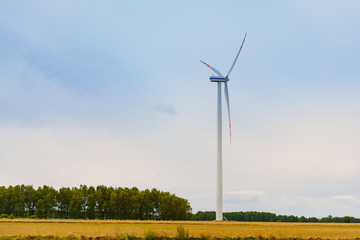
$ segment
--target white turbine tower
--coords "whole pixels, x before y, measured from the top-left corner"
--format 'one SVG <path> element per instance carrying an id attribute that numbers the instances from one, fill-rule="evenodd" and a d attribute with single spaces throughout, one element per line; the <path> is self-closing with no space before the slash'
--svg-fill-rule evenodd
<path id="1" fill-rule="evenodd" d="M 229 76 L 236 62 L 241 51 L 246 38 L 247 33 L 246 32 L 240 48 L 238 52 L 234 61 L 225 77 L 216 69 L 208 64 L 200 60 L 204 64 L 212 70 L 218 75 L 216 76 L 212 75 L 210 78 L 210 82 L 217 82 L 218 89 L 217 102 L 217 183 L 216 214 L 216 220 L 219 221 L 223 220 L 223 213 L 222 209 L 223 205 L 222 174 L 222 116 L 221 93 L 221 83 L 224 82 L 224 92 L 227 105 L 229 121 L 230 137 L 230 144 L 231 142 L 231 122 L 230 113 L 229 98 L 227 82 L 229 81 Z"/>

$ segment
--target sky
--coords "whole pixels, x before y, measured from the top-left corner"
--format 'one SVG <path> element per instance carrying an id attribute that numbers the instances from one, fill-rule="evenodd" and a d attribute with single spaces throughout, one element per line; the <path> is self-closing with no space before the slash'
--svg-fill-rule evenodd
<path id="1" fill-rule="evenodd" d="M 0 1 L 0 186 L 24 184 L 34 186 L 75 187 L 81 184 L 120 187 L 156 188 L 188 199 L 194 211 L 215 211 L 216 172 L 216 85 L 208 80 L 213 72 L 198 60 L 207 62 L 225 74 L 231 65 L 247 31 L 247 36 L 243 49 L 230 76 L 229 89 L 232 124 L 232 141 L 230 145 L 227 114 L 223 111 L 223 167 L 224 211 L 262 211 L 307 217 L 342 216 L 348 215 L 360 218 L 360 124 L 360 67 L 360 2 L 355 0 L 249 1 L 46 1 L 28 0 Z"/>

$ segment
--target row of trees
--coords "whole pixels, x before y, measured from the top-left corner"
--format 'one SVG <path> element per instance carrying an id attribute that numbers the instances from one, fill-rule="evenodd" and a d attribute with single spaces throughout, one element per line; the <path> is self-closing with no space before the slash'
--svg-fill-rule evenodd
<path id="1" fill-rule="evenodd" d="M 156 189 L 139 191 L 136 187 L 132 188 L 114 188 L 101 185 L 96 187 L 83 185 L 71 188 L 67 187 L 63 187 L 57 190 L 52 187 L 48 186 L 39 187 L 35 189 L 30 185 L 16 185 L 18 186 L 0 187 L 0 214 L 5 214 L 12 215 L 16 217 L 48 218 L 73 219 L 128 219 L 151 220 L 186 220 L 191 219 L 191 208 L 189 202 L 185 199 L 176 196 L 167 192 L 163 192 Z"/>
<path id="2" fill-rule="evenodd" d="M 247 212 L 228 212 L 224 213 L 224 217 L 228 220 L 233 221 L 239 221 L 262 222 L 336 222 L 334 223 L 349 222 L 360 223 L 360 219 L 352 217 L 347 216 L 343 217 L 334 217 L 330 216 L 322 218 L 311 217 L 307 218 L 303 216 L 299 217 L 291 215 L 290 216 L 282 215 L 277 215 L 273 213 L 265 212 L 260 212 L 251 211 Z M 204 212 L 200 211 L 192 216 L 192 220 L 199 221 L 210 221 L 215 220 L 217 214 L 213 211 L 206 211 Z"/>

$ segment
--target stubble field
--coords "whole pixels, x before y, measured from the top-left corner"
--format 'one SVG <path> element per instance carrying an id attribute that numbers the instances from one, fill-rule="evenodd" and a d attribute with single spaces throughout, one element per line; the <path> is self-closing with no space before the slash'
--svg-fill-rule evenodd
<path id="1" fill-rule="evenodd" d="M 360 224 L 311 223 L 268 223 L 246 222 L 206 222 L 184 221 L 129 221 L 107 220 L 103 221 L 97 220 L 37 220 L 21 219 L 9 220 L 0 220 L 0 237 L 9 237 L 44 236 L 60 237 L 61 238 L 69 236 L 76 238 L 96 238 L 100 237 L 115 238 L 126 238 L 126 236 L 130 236 L 138 238 L 144 238 L 144 233 L 149 232 L 155 233 L 158 238 L 177 238 L 177 227 L 182 226 L 189 234 L 190 238 L 203 239 L 218 238 L 216 239 L 253 237 L 257 239 L 308 239 L 312 238 L 327 239 L 353 239 L 360 238 Z"/>

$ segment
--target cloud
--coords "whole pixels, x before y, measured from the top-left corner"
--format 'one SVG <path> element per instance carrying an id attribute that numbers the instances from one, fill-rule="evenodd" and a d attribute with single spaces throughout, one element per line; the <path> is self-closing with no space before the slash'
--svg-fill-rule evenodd
<path id="1" fill-rule="evenodd" d="M 358 216 L 359 212 L 358 208 L 360 201 L 360 197 L 358 197 L 347 195 L 349 196 L 341 196 L 321 197 L 315 198 L 317 197 L 291 196 L 282 196 L 279 198 L 274 198 L 273 200 L 277 201 L 279 205 L 279 211 L 285 213 L 287 212 L 296 215 L 302 214 L 306 216 L 324 217 L 328 215 L 337 216 L 342 216 L 347 215 L 354 216 Z"/>
<path id="2" fill-rule="evenodd" d="M 0 156 L 2 163 L 0 185 L 30 184 L 39 185 L 48 184 L 56 187 L 67 186 L 72 186 L 81 184 L 96 185 L 102 184 L 109 185 L 134 186 L 145 187 L 146 185 L 142 180 L 145 178 L 156 185 L 159 180 L 155 180 L 161 172 L 156 166 L 159 163 L 151 149 L 132 145 L 125 140 L 109 134 L 105 132 L 78 127 L 64 126 L 28 127 L 2 124 L 1 128 L 0 145 Z"/>
<path id="3" fill-rule="evenodd" d="M 224 192 L 224 198 L 227 202 L 232 203 L 239 202 L 237 203 L 246 202 L 258 202 L 265 197 L 265 193 L 263 191 L 249 190 L 245 190 L 241 191 L 230 191 Z"/>
<path id="4" fill-rule="evenodd" d="M 154 109 L 155 112 L 157 112 L 165 114 L 173 115 L 177 114 L 177 112 L 173 106 L 172 105 L 162 104 L 158 104 Z"/>
<path id="5" fill-rule="evenodd" d="M 208 188 L 207 172 L 202 170 L 207 156 L 197 155 L 194 142 L 196 138 L 188 140 L 186 134 L 180 136 L 179 133 L 184 132 L 181 128 L 177 129 L 166 129 L 174 134 L 164 135 L 156 129 L 147 129 L 148 132 L 144 135 L 141 130 L 128 135 L 100 128 L 95 128 L 86 124 L 81 125 L 68 120 L 66 124 L 60 123 L 56 124 L 28 125 L 2 121 L 0 128 L 0 157 L 2 164 L 0 171 L 0 185 L 32 184 L 37 186 L 45 184 L 56 187 L 67 186 L 76 186 L 81 184 L 94 185 L 104 184 L 110 186 L 123 186 L 145 188 L 156 188 L 174 193 L 181 196 L 200 188 Z M 192 162 L 195 157 L 199 162 Z"/>
<path id="6" fill-rule="evenodd" d="M 346 204 L 349 203 L 351 204 L 352 203 L 360 204 L 360 198 L 355 197 L 350 195 L 342 195 L 338 196 L 335 196 L 330 199 L 334 200 L 337 201 L 337 202 Z"/>

